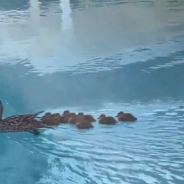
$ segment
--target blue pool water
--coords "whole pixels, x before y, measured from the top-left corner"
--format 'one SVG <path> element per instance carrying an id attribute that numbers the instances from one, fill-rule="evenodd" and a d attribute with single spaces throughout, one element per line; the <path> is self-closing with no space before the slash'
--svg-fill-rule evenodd
<path id="1" fill-rule="evenodd" d="M 119 124 L 115 126 L 102 126 L 95 122 L 94 129 L 82 131 L 68 125 L 64 125 L 54 130 L 44 130 L 39 138 L 27 133 L 8 133 L 0 134 L 0 183 L 9 184 L 131 184 L 182 184 L 184 180 L 184 99 L 184 86 L 182 85 L 184 77 L 184 4 L 182 0 L 174 1 L 142 1 L 136 0 L 132 1 L 114 0 L 99 1 L 95 0 L 21 0 L 8 1 L 0 0 L 0 98 L 3 102 L 5 111 L 3 117 L 18 114 L 36 112 L 41 110 L 62 113 L 66 108 L 76 112 L 81 111 L 89 113 L 97 117 L 102 113 L 114 116 L 121 110 L 135 114 L 138 119 L 137 123 L 128 125 Z"/>

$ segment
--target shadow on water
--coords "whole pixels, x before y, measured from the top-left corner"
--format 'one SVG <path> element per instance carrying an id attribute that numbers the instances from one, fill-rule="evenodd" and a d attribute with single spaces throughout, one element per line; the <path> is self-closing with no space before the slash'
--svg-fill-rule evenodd
<path id="1" fill-rule="evenodd" d="M 183 145 L 184 131 L 184 109 L 183 100 L 184 88 L 182 84 L 184 77 L 183 71 L 184 59 L 183 11 L 184 7 L 183 1 L 138 1 L 134 0 L 128 1 L 108 0 L 103 2 L 87 0 L 76 1 L 42 0 L 25 1 L 17 0 L 11 3 L 0 1 L 0 19 L 1 23 L 0 38 L 0 96 L 4 105 L 4 117 L 16 114 L 34 112 L 41 110 L 61 113 L 66 109 L 73 111 L 82 111 L 92 114 L 96 118 L 103 113 L 114 116 L 119 111 L 131 112 L 138 117 L 138 122 L 134 124 L 119 124 L 115 126 L 102 126 L 95 122 L 93 130 L 81 131 L 72 126 L 66 125 L 53 130 L 44 131 L 40 137 L 35 137 L 30 133 L 0 134 L 0 140 L 1 149 L 0 182 L 7 184 L 25 183 L 30 184 L 56 184 L 60 183 L 97 184 L 124 183 L 138 184 L 143 183 L 168 183 L 179 184 L 183 182 L 184 149 Z"/>

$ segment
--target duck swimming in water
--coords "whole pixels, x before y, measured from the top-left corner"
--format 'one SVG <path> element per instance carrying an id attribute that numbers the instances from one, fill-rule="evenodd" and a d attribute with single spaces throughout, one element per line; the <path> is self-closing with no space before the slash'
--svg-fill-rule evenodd
<path id="1" fill-rule="evenodd" d="M 65 110 L 62 115 L 63 121 L 65 121 L 65 123 L 69 123 L 69 119 L 71 119 L 71 117 L 75 117 L 76 115 L 76 113 L 72 113 L 68 110 Z"/>
<path id="2" fill-rule="evenodd" d="M 101 114 L 98 119 L 99 119 L 99 123 L 102 124 L 112 125 L 117 124 L 117 120 L 116 122 L 115 118 L 108 116 L 107 118 L 105 114 Z"/>
<path id="3" fill-rule="evenodd" d="M 78 112 L 78 115 L 83 116 L 85 120 L 86 120 L 92 123 L 96 121 L 94 117 L 91 115 L 82 113 L 81 111 L 79 114 Z"/>
<path id="4" fill-rule="evenodd" d="M 0 102 L 0 131 L 1 133 L 6 132 L 21 132 L 25 131 L 35 134 L 33 135 L 38 135 L 39 133 L 38 129 L 48 128 L 52 128 L 45 125 L 41 122 L 36 120 L 37 117 L 38 119 L 38 114 L 42 113 L 43 111 L 33 114 L 17 115 L 11 116 L 4 119 L 2 119 L 3 111 L 3 105 L 1 99 Z"/>
<path id="5" fill-rule="evenodd" d="M 65 110 L 62 115 L 65 116 L 70 114 L 70 111 L 69 110 Z"/>
<path id="6" fill-rule="evenodd" d="M 81 117 L 82 118 L 79 118 L 76 122 L 76 127 L 79 129 L 89 129 L 94 127 L 91 123 L 91 122 Z"/>
<path id="7" fill-rule="evenodd" d="M 137 118 L 135 117 L 130 113 L 125 113 L 122 111 L 120 111 L 117 115 L 116 117 L 118 118 L 118 121 L 134 122 L 137 121 Z"/>
<path id="8" fill-rule="evenodd" d="M 45 113 L 45 114 L 41 119 L 41 120 L 44 124 L 52 126 L 56 126 L 59 125 L 58 118 L 59 116 L 60 118 L 60 113 L 59 115 L 57 114 L 52 114 L 49 112 Z"/>
<path id="9" fill-rule="evenodd" d="M 71 114 L 68 118 L 68 123 L 72 124 L 76 124 L 76 123 L 80 118 L 80 116 L 75 114 Z"/>
<path id="10" fill-rule="evenodd" d="M 49 112 L 45 113 L 45 114 L 41 119 L 42 121 L 46 121 L 46 120 L 51 118 L 52 114 Z"/>
<path id="11" fill-rule="evenodd" d="M 72 114 L 75 114 L 73 113 L 67 113 L 69 112 L 62 113 L 65 115 L 60 115 L 59 113 L 55 113 L 53 114 L 49 112 L 47 112 L 41 119 L 44 124 L 53 126 L 57 126 L 61 124 L 68 123 L 68 120 Z"/>

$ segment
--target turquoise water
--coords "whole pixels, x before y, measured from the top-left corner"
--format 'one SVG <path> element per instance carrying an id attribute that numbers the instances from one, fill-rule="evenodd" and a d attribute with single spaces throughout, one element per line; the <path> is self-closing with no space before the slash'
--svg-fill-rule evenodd
<path id="1" fill-rule="evenodd" d="M 138 118 L 138 122 L 130 125 L 104 126 L 95 123 L 95 128 L 91 130 L 81 131 L 72 126 L 64 125 L 55 130 L 44 130 L 39 138 L 27 133 L 12 133 L 0 134 L 0 144 L 1 148 L 0 157 L 0 183 L 13 184 L 99 184 L 182 184 L 184 180 L 184 99 L 184 88 L 182 84 L 184 77 L 184 33 L 183 29 L 184 4 L 182 0 L 174 1 L 128 1 L 108 0 L 104 1 L 78 0 L 29 0 L 22 0 L 10 1 L 0 0 L 0 97 L 4 104 L 4 117 L 16 114 L 36 112 L 41 110 L 61 113 L 64 110 L 69 109 L 76 112 L 81 111 L 92 114 L 96 117 L 103 113 L 115 116 L 120 110 L 132 112 Z"/>

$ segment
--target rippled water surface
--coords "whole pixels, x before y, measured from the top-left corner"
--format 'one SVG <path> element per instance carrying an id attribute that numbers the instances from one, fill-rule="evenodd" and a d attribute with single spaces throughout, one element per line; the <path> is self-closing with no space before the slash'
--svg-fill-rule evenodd
<path id="1" fill-rule="evenodd" d="M 36 137 L 28 133 L 8 133 L 0 134 L 0 144 L 1 148 L 0 157 L 0 183 L 11 184 L 117 184 L 182 184 L 184 180 L 184 93 L 183 81 L 184 77 L 184 4 L 183 0 L 172 1 L 164 0 L 147 1 L 131 0 L 127 1 L 119 0 L 108 0 L 104 1 L 90 0 L 19 0 L 11 1 L 0 0 L 0 97 L 4 105 L 4 117 L 16 114 L 36 112 L 41 110 L 61 113 L 67 109 L 77 112 L 81 111 L 92 114 L 95 118 L 103 113 L 114 116 L 121 110 L 135 114 L 138 118 L 138 122 L 131 124 L 119 124 L 115 126 L 100 125 L 96 122 L 91 130 L 77 130 L 74 126 L 64 125 L 54 130 L 43 131 L 41 136 Z"/>

